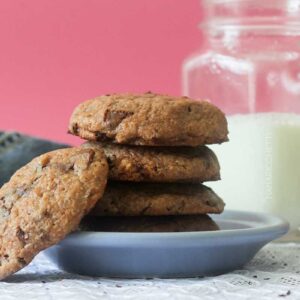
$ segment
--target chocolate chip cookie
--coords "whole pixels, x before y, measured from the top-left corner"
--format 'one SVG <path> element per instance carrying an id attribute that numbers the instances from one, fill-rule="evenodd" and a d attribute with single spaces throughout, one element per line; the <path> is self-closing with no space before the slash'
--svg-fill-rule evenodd
<path id="1" fill-rule="evenodd" d="M 95 217 L 87 216 L 80 222 L 80 231 L 126 232 L 179 232 L 202 231 L 208 231 L 219 230 L 218 225 L 207 215 L 184 215 L 182 216 L 148 216 L 126 217 Z"/>
<path id="2" fill-rule="evenodd" d="M 154 216 L 163 215 L 188 215 L 195 214 L 222 213 L 225 203 L 209 188 L 201 184 L 190 184 L 168 183 L 163 184 L 155 183 L 140 183 L 118 182 L 109 182 L 102 198 L 94 207 L 90 214 L 96 216 L 133 216 L 150 215 Z"/>
<path id="3" fill-rule="evenodd" d="M 121 145 L 95 142 L 87 142 L 81 147 L 97 147 L 103 149 L 108 160 L 109 164 L 109 178 L 112 180 L 129 181 L 160 182 L 200 182 L 218 180 L 220 179 L 220 167 L 216 155 L 208 148 L 204 146 L 196 147 L 145 147 Z"/>
<path id="4" fill-rule="evenodd" d="M 24 267 L 32 260 L 37 253 L 61 240 L 71 231 L 77 227 L 81 219 L 94 205 L 102 196 L 106 183 L 108 167 L 104 153 L 98 149 L 69 148 L 58 150 L 39 156 L 23 167 L 14 174 L 9 182 L 0 189 L 0 280 Z"/>
<path id="5" fill-rule="evenodd" d="M 98 141 L 108 141 L 121 144 L 159 146 L 197 146 L 207 144 L 221 143 L 228 140 L 227 122 L 225 116 L 217 107 L 206 101 L 197 101 L 184 97 L 173 97 L 151 93 L 139 94 L 117 94 L 101 96 L 91 100 L 81 103 L 74 111 L 71 117 L 69 125 L 69 132 L 84 139 Z"/>

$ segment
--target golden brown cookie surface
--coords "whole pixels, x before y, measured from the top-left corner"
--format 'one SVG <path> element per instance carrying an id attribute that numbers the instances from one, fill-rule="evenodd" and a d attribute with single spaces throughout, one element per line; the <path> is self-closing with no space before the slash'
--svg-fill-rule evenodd
<path id="1" fill-rule="evenodd" d="M 3 186 L 0 191 L 0 280 L 24 267 L 31 261 L 38 252 L 58 242 L 77 226 L 81 219 L 94 205 L 102 196 L 106 183 L 108 167 L 104 153 L 100 150 L 92 149 L 71 148 L 58 150 L 41 155 L 16 172 L 8 183 Z"/>
<path id="2" fill-rule="evenodd" d="M 117 94 L 101 96 L 91 100 L 81 103 L 74 111 L 71 117 L 69 127 L 69 132 L 84 139 L 98 141 L 108 141 L 121 144 L 159 146 L 197 146 L 207 144 L 221 143 L 228 140 L 227 122 L 225 116 L 217 107 L 206 101 L 198 101 L 192 100 L 186 97 L 173 97 L 150 93 L 143 94 Z"/>
<path id="3" fill-rule="evenodd" d="M 225 205 L 221 198 L 216 195 L 211 189 L 201 184 L 157 183 L 140 183 L 118 182 L 109 182 L 102 198 L 94 207 L 90 214 L 96 216 L 133 216 L 150 215 L 154 216 L 165 215 L 189 215 L 196 214 L 219 213 L 223 211 Z"/>
<path id="4" fill-rule="evenodd" d="M 82 145 L 83 148 L 90 147 L 94 147 L 103 149 L 108 160 L 109 164 L 109 177 L 111 180 L 143 182 L 199 182 L 220 180 L 220 168 L 217 157 L 208 147 L 202 146 L 193 148 L 191 147 L 145 147 L 121 145 L 95 142 L 88 142 Z"/>

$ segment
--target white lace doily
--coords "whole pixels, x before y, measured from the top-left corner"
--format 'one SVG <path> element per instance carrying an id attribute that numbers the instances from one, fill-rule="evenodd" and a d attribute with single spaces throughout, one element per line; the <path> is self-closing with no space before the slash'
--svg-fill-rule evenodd
<path id="1" fill-rule="evenodd" d="M 286 299 L 291 300 L 300 299 L 300 244 L 270 244 L 260 251 L 254 259 L 242 270 L 238 270 L 232 273 L 210 278 L 176 279 L 130 280 L 115 280 L 103 278 L 92 278 L 66 273 L 58 270 L 42 253 L 26 268 L 5 281 L 0 282 L 0 300 L 23 299 L 44 299 L 48 300 L 70 299 L 74 300 L 81 299 L 87 300 L 100 299 L 153 299 L 157 300 L 166 299 L 182 299 L 186 300 L 199 299 L 203 300 L 220 299 L 231 299 Z"/>

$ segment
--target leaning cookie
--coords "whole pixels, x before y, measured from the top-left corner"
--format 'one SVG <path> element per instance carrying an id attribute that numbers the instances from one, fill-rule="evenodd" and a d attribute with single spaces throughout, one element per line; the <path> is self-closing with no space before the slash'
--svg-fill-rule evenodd
<path id="1" fill-rule="evenodd" d="M 159 146 L 197 146 L 207 144 L 221 143 L 228 140 L 228 135 L 227 122 L 225 116 L 222 111 L 207 101 L 197 101 L 184 97 L 173 97 L 164 95 L 149 93 L 143 94 L 116 94 L 103 96 L 81 103 L 74 111 L 70 120 L 69 127 L 69 132 L 84 139 L 98 141 L 108 141 L 120 144 Z"/>
<path id="2" fill-rule="evenodd" d="M 225 204 L 211 189 L 201 184 L 189 184 L 167 183 L 163 184 L 153 183 L 139 183 L 117 182 L 109 182 L 102 198 L 94 207 L 90 214 L 96 216 L 135 216 L 148 215 L 152 216 L 167 215 L 189 215 L 196 214 L 219 213 L 223 211 Z"/>
<path id="3" fill-rule="evenodd" d="M 0 279 L 7 277 L 30 263 L 36 254 L 42 250 L 58 242 L 77 226 L 82 218 L 102 196 L 106 183 L 108 167 L 103 151 L 94 149 L 70 148 L 53 151 L 36 158 L 14 174 L 10 181 L 1 188 L 0 193 Z"/>
<path id="4" fill-rule="evenodd" d="M 204 146 L 196 147 L 146 147 L 130 146 L 113 144 L 94 142 L 88 142 L 82 145 L 83 148 L 98 148 L 103 149 L 108 160 L 109 164 L 109 178 L 112 180 L 144 182 L 199 182 L 220 180 L 220 167 L 216 155 L 208 148 Z"/>

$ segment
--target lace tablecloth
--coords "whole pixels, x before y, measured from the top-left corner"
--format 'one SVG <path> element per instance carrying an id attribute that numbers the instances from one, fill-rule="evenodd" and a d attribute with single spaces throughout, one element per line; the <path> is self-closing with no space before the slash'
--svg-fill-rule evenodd
<path id="1" fill-rule="evenodd" d="M 127 280 L 119 280 L 103 278 L 93 278 L 70 274 L 60 271 L 42 254 L 36 257 L 32 264 L 26 268 L 5 281 L 0 282 L 0 300 L 21 299 L 50 299 L 70 299 L 74 300 L 81 299 L 89 300 L 96 299 L 153 299 L 157 300 L 166 299 L 200 299 L 204 300 L 215 299 L 225 300 L 244 299 L 300 299 L 300 244 L 274 244 L 264 247 L 257 255 L 244 269 L 216 277 L 184 279 Z"/>

